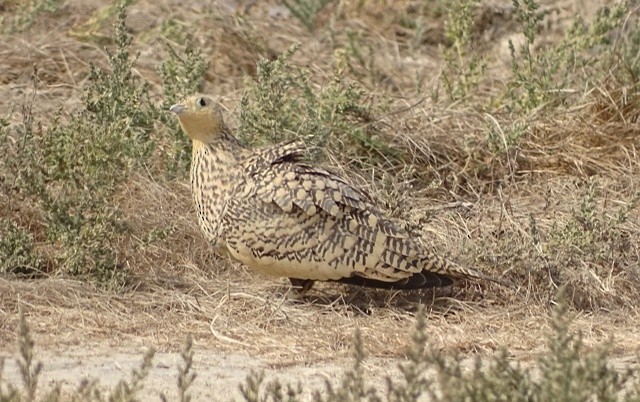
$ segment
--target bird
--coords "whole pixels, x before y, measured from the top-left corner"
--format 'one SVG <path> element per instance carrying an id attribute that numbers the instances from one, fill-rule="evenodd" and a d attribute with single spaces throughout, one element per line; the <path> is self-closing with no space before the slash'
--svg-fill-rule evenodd
<path id="1" fill-rule="evenodd" d="M 195 94 L 171 106 L 169 110 L 175 114 L 183 131 L 192 140 L 192 156 L 190 170 L 191 188 L 200 227 L 217 253 L 235 260 L 257 272 L 277 277 L 288 277 L 292 286 L 306 292 L 317 281 L 336 282 L 374 288 L 404 290 L 432 288 L 452 285 L 459 279 L 486 280 L 499 283 L 503 281 L 458 264 L 427 250 L 414 236 L 384 213 L 367 193 L 336 174 L 305 162 L 306 148 L 302 142 L 290 141 L 266 147 L 253 149 L 241 144 L 224 122 L 221 105 L 210 96 Z"/>

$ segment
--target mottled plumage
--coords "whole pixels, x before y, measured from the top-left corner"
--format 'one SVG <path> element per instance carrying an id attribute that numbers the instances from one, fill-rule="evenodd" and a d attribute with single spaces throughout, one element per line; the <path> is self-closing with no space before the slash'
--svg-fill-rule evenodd
<path id="1" fill-rule="evenodd" d="M 406 231 L 384 215 L 374 204 L 369 196 L 343 179 L 325 170 L 305 164 L 302 160 L 305 151 L 302 143 L 290 142 L 263 149 L 253 150 L 243 147 L 224 124 L 219 106 L 209 97 L 196 95 L 170 108 L 177 114 L 182 128 L 193 141 L 191 176 L 192 189 L 201 228 L 217 250 L 261 273 L 291 278 L 293 284 L 303 284 L 307 287 L 315 280 L 344 282 L 357 285 L 401 289 L 414 289 L 450 285 L 455 278 L 495 280 L 439 257 L 427 251 Z"/>

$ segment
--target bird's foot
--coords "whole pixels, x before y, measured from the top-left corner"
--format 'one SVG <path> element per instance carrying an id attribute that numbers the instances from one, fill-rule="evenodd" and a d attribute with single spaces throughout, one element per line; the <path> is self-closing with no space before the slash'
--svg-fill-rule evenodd
<path id="1" fill-rule="evenodd" d="M 309 290 L 313 287 L 314 281 L 312 280 L 305 279 L 289 278 L 293 289 L 295 289 L 295 293 L 292 298 L 300 298 L 304 297 Z"/>

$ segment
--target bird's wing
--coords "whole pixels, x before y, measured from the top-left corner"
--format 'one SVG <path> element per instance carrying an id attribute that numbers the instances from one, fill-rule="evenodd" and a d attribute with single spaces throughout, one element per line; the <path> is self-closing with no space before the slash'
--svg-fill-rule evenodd
<path id="1" fill-rule="evenodd" d="M 366 194 L 341 178 L 326 171 L 298 162 L 305 149 L 297 143 L 288 143 L 258 152 L 245 161 L 245 180 L 240 186 L 233 200 L 229 202 L 223 223 L 226 242 L 232 256 L 255 270 L 274 275 L 303 279 L 338 280 L 355 276 L 389 282 L 404 280 L 428 268 L 435 262 L 406 231 L 380 213 Z"/>
<path id="2" fill-rule="evenodd" d="M 297 142 L 290 142 L 265 149 L 253 156 L 245 162 L 245 171 L 249 177 L 248 181 L 254 183 L 256 193 L 264 203 L 274 203 L 286 213 L 292 213 L 297 207 L 311 217 L 317 213 L 325 213 L 336 218 L 346 216 L 356 220 L 357 224 L 378 229 L 388 236 L 399 238 L 408 238 L 408 233 L 383 215 L 373 204 L 371 197 L 364 191 L 353 186 L 342 178 L 323 169 L 304 164 L 301 160 L 305 153 L 304 144 Z"/>

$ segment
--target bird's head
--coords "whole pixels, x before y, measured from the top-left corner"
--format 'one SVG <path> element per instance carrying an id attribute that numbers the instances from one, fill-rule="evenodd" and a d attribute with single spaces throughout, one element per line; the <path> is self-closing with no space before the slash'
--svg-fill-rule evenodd
<path id="1" fill-rule="evenodd" d="M 177 115 L 181 126 L 183 130 L 192 140 L 196 140 L 205 143 L 209 143 L 217 139 L 221 134 L 224 127 L 224 123 L 222 113 L 219 104 L 209 97 L 202 95 L 193 95 L 172 106 L 169 110 Z"/>

